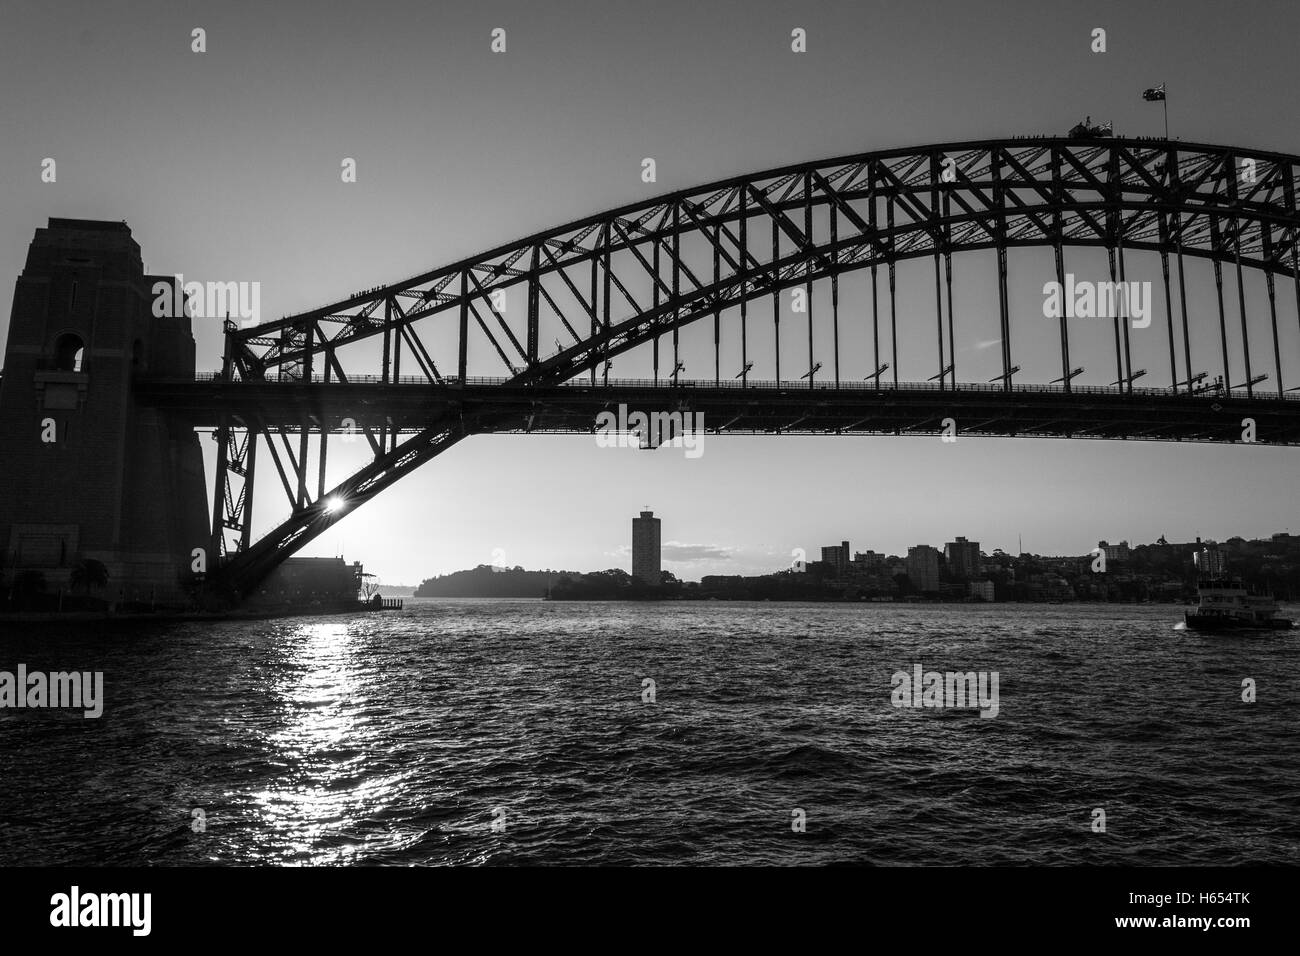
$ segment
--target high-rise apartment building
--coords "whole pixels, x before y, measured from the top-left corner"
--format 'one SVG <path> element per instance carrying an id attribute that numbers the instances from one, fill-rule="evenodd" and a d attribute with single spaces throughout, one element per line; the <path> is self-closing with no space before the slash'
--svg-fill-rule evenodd
<path id="1" fill-rule="evenodd" d="M 919 545 L 909 548 L 906 560 L 906 572 L 914 587 L 920 592 L 937 592 L 939 588 L 939 551 L 928 545 Z"/>
<path id="2" fill-rule="evenodd" d="M 632 520 L 632 575 L 634 579 L 649 585 L 657 586 L 662 583 L 661 566 L 661 540 L 660 519 L 655 517 L 652 511 L 641 511 L 639 517 Z"/>
<path id="3" fill-rule="evenodd" d="M 980 570 L 980 547 L 978 542 L 967 541 L 964 537 L 958 536 L 955 541 L 946 543 L 944 547 L 944 554 L 950 573 L 955 577 L 965 580 L 977 576 Z"/>
<path id="4" fill-rule="evenodd" d="M 850 563 L 849 541 L 843 541 L 840 545 L 826 546 L 821 549 L 822 562 L 834 569 L 837 575 L 843 575 L 847 570 Z"/>

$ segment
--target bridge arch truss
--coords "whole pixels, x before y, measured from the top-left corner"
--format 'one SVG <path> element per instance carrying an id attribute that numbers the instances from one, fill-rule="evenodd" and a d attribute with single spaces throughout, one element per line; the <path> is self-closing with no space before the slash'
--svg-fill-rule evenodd
<path id="1" fill-rule="evenodd" d="M 615 357 L 646 344 L 653 348 L 652 386 L 681 387 L 683 328 L 712 325 L 712 373 L 701 380 L 734 388 L 809 388 L 822 400 L 851 386 L 841 354 L 841 323 L 871 323 L 870 386 L 881 391 L 899 389 L 897 267 L 910 260 L 933 262 L 933 314 L 903 322 L 934 322 L 934 374 L 926 387 L 956 398 L 971 386 L 958 380 L 952 284 L 953 255 L 987 250 L 996 256 L 1001 373 L 990 384 L 1010 397 L 1019 389 L 1008 285 L 1008 252 L 1026 246 L 1053 250 L 1055 279 L 1064 285 L 1068 247 L 1105 249 L 1112 281 L 1125 281 L 1134 250 L 1159 255 L 1165 307 L 1162 323 L 1170 396 L 1194 397 L 1205 386 L 1192 349 L 1184 265 L 1188 257 L 1212 263 L 1220 350 L 1212 359 L 1232 397 L 1241 391 L 1248 402 L 1287 402 L 1292 377 L 1279 329 L 1278 296 L 1290 294 L 1300 315 L 1300 219 L 1295 195 L 1300 158 L 1276 153 L 1153 139 L 1022 138 L 881 151 L 781 168 L 656 197 L 524 238 L 477 256 L 304 313 L 244 329 L 227 325 L 225 363 L 213 389 L 294 389 L 294 420 L 222 399 L 212 546 L 236 586 L 245 587 L 350 511 L 469 433 L 522 429 L 517 410 L 466 399 L 478 375 L 496 375 L 503 394 L 527 394 L 566 385 L 605 386 Z M 353 419 L 374 460 L 333 488 L 325 488 L 327 441 L 346 421 L 326 398 L 329 388 L 362 384 L 423 386 L 435 398 L 416 421 L 365 412 Z M 256 543 L 251 538 L 252 488 L 260 434 L 292 506 L 289 517 Z M 806 294 L 808 344 L 781 369 L 781 293 L 801 288 Z M 1138 399 L 1128 323 L 1116 317 L 1112 326 L 1115 399 Z M 1267 341 L 1250 346 L 1245 269 L 1264 275 L 1270 323 Z M 813 283 L 829 286 L 831 344 L 827 363 L 815 362 Z M 870 308 L 841 312 L 840 279 L 863 269 L 871 274 Z M 754 381 L 750 349 L 756 335 L 774 336 L 775 385 Z M 1069 320 L 1059 318 L 1060 395 L 1077 397 Z M 739 372 L 722 364 L 724 317 L 728 331 L 739 338 Z M 1224 269 L 1235 271 L 1237 302 L 1225 301 Z M 307 467 L 311 434 L 318 436 L 318 472 Z M 753 302 L 771 299 L 760 321 L 749 313 Z"/>

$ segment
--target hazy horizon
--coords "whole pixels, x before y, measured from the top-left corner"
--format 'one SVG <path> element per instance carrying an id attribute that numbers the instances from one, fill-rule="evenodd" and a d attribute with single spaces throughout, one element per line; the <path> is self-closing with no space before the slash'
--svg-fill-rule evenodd
<path id="1" fill-rule="evenodd" d="M 1097 546 L 1075 553 L 1055 553 L 1037 552 L 1027 549 L 1023 552 L 1001 548 L 986 547 L 982 542 L 976 541 L 983 555 L 991 555 L 999 549 L 1016 558 L 1021 553 L 1044 559 L 1084 557 Z M 698 547 L 675 541 L 663 541 L 662 546 L 664 563 L 686 563 L 694 558 L 679 556 Z M 486 566 L 491 566 L 491 562 L 483 562 L 448 572 L 426 575 L 420 581 L 385 584 L 388 588 L 416 588 L 425 580 Z M 788 569 L 788 561 L 786 566 L 772 568 L 767 571 L 712 571 L 685 577 L 673 572 L 681 581 L 696 581 L 709 574 L 740 574 L 749 575 L 775 573 Z M 543 571 L 588 573 L 603 572 L 622 565 L 617 564 L 600 568 L 523 567 L 527 571 Z M 1236 536 L 1248 541 L 1270 539 L 1273 534 L 1290 532 L 1278 531 L 1255 536 L 1249 535 L 1230 535 L 1222 539 L 1202 538 L 1202 544 L 1221 544 Z M 1108 545 L 1126 544 L 1133 548 L 1155 544 L 1159 541 L 1138 541 L 1126 539 L 1107 540 Z M 842 542 L 826 541 L 812 549 L 806 549 L 808 562 L 819 561 L 821 546 L 832 546 Z M 1196 544 L 1195 536 L 1184 538 L 1166 535 L 1166 542 L 1171 545 Z M 955 541 L 955 536 L 941 541 L 917 541 L 915 545 L 930 545 L 942 553 L 945 544 Z M 906 548 L 901 553 L 876 551 L 886 557 L 906 558 Z M 625 549 L 623 564 L 631 565 L 631 546 Z M 870 549 L 857 548 L 850 539 L 851 553 Z M 517 566 L 511 564 L 507 569 L 512 570 Z"/>

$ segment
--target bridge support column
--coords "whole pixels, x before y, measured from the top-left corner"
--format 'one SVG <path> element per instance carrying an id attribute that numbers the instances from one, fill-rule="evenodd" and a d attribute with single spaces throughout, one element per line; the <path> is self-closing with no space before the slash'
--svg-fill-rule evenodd
<path id="1" fill-rule="evenodd" d="M 1292 253 L 1291 257 L 1293 280 L 1296 301 L 1297 313 L 1297 323 L 1300 327 L 1300 254 L 1298 254 L 1297 247 L 1300 246 L 1300 228 L 1293 233 L 1292 246 Z"/>
<path id="2" fill-rule="evenodd" d="M 1226 321 L 1223 294 L 1222 268 L 1220 262 L 1215 258 L 1213 265 L 1215 280 L 1219 321 L 1221 336 L 1223 371 L 1223 382 L 1225 390 L 1229 389 L 1231 384 L 1229 358 L 1226 331 Z"/>
<path id="3" fill-rule="evenodd" d="M 1247 318 L 1245 287 L 1241 262 L 1241 239 L 1242 223 L 1240 218 L 1234 215 L 1231 220 L 1233 253 L 1238 292 L 1240 325 L 1242 337 L 1245 378 L 1245 385 L 1248 397 L 1253 395 L 1253 382 Z M 1230 154 L 1227 158 L 1228 165 L 1232 172 L 1227 178 L 1226 182 L 1229 201 L 1234 208 L 1240 209 L 1240 200 L 1236 170 L 1238 166 L 1236 157 Z M 1229 379 L 1227 386 L 1232 386 Z"/>
<path id="4" fill-rule="evenodd" d="M 780 333 L 780 292 L 778 287 L 779 271 L 777 264 L 780 258 L 779 245 L 779 233 L 776 219 L 772 219 L 772 242 L 771 277 L 773 285 L 773 295 L 772 304 L 774 328 L 774 345 L 775 379 L 779 386 L 781 380 L 780 357 L 781 338 Z"/>
<path id="5" fill-rule="evenodd" d="M 1117 381 L 1116 385 L 1122 389 L 1126 387 L 1126 376 L 1123 359 L 1120 327 L 1122 322 L 1117 309 L 1113 309 L 1117 314 L 1112 317 L 1114 336 Z M 1109 270 L 1109 276 L 1112 289 L 1116 288 L 1117 276 L 1115 247 L 1107 247 Z"/>
<path id="6" fill-rule="evenodd" d="M 897 390 L 899 383 L 899 368 L 897 334 L 896 285 L 896 277 L 894 197 L 891 193 L 887 205 L 887 223 L 890 239 L 890 245 L 888 255 L 889 288 L 890 294 L 891 348 L 893 376 L 893 385 Z"/>
<path id="7" fill-rule="evenodd" d="M 714 382 L 715 386 L 720 384 L 720 349 L 721 327 L 721 309 L 716 303 L 713 312 L 714 375 Z M 722 230 L 720 226 L 715 229 L 712 243 L 713 247 L 712 263 L 713 284 L 716 290 L 720 283 L 720 246 Z"/>
<path id="8" fill-rule="evenodd" d="M 746 282 L 742 282 L 740 308 L 741 360 L 741 376 L 742 388 L 748 387 L 747 328 L 748 287 Z M 748 270 L 749 266 L 748 241 L 748 214 L 747 201 L 748 191 L 742 188 L 739 192 L 740 213 L 739 236 L 740 261 L 742 268 Z M 655 283 L 657 306 L 658 285 Z M 656 261 L 656 280 L 658 277 L 657 259 Z M 656 370 L 657 368 L 657 340 L 656 342 Z"/>
<path id="9" fill-rule="evenodd" d="M 954 333 L 954 321 L 952 287 L 952 258 L 950 249 L 945 248 L 945 279 L 947 296 L 949 355 L 949 368 L 950 380 L 955 388 L 957 383 L 956 370 L 956 353 Z M 948 201 L 945 197 L 945 207 Z"/>
<path id="10" fill-rule="evenodd" d="M 879 350 L 879 334 L 878 269 L 876 258 L 874 255 L 870 269 L 871 281 L 872 339 L 872 377 L 878 389 L 880 385 L 881 368 Z M 868 223 L 871 236 L 878 242 L 876 183 L 876 169 L 874 163 L 869 165 L 868 189 L 869 193 L 869 212 Z"/>
<path id="11" fill-rule="evenodd" d="M 896 389 L 899 384 L 899 375 L 897 329 L 896 292 L 896 263 L 891 259 L 888 265 L 890 301 L 891 347 L 893 378 L 893 384 Z"/>
<path id="12" fill-rule="evenodd" d="M 1130 330 L 1130 323 L 1126 315 L 1122 321 L 1123 332 L 1125 388 L 1131 394 L 1134 377 L 1131 357 Z M 1118 261 L 1120 287 L 1127 290 L 1126 269 L 1123 240 L 1122 234 L 1117 244 L 1116 252 Z"/>
<path id="13" fill-rule="evenodd" d="M 943 327 L 943 316 L 942 293 L 940 265 L 941 256 L 937 246 L 933 257 L 938 351 L 938 373 L 937 378 L 941 392 L 945 388 L 947 370 L 945 360 L 945 349 Z"/>
<path id="14" fill-rule="evenodd" d="M 1169 259 L 1167 250 L 1162 248 L 1160 254 L 1161 259 L 1163 288 L 1166 311 L 1168 344 L 1172 390 L 1177 394 L 1179 382 L 1179 374 L 1177 370 L 1171 290 Z M 1160 229 L 1162 246 L 1167 245 L 1168 237 L 1165 218 L 1162 214 Z M 1192 373 L 1188 369 L 1188 377 Z"/>
<path id="15" fill-rule="evenodd" d="M 1185 264 L 1181 239 L 1182 228 L 1181 214 L 1175 214 L 1175 233 L 1177 237 L 1175 244 L 1179 283 L 1180 301 L 1180 309 L 1182 325 L 1185 367 L 1187 374 L 1188 393 L 1192 394 L 1194 390 L 1192 382 L 1193 373 L 1190 346 L 1189 318 L 1187 306 L 1187 298 L 1185 278 Z"/>
<path id="16" fill-rule="evenodd" d="M 1012 387 L 1012 358 L 1010 336 L 1010 322 L 1008 296 L 1008 275 L 1007 252 L 1005 246 L 999 245 L 997 251 L 999 309 L 1002 344 L 1003 372 L 1002 381 L 1004 390 L 1010 391 Z"/>
<path id="17" fill-rule="evenodd" d="M 813 286 L 810 278 L 804 284 L 808 337 L 808 377 L 810 390 L 815 386 L 814 327 Z M 811 250 L 812 239 L 811 171 L 803 175 L 804 187 L 804 243 Z M 813 267 L 813 258 L 810 252 L 805 255 L 805 273 L 810 274 Z"/>
<path id="18" fill-rule="evenodd" d="M 0 541 L 6 598 L 20 573 L 29 588 L 42 579 L 47 593 L 71 590 L 73 569 L 81 559 L 96 559 L 108 569 L 107 584 L 87 591 L 111 603 L 183 604 L 194 551 L 210 544 L 201 450 L 197 434 L 167 412 L 139 404 L 133 397 L 133 382 L 146 376 L 194 378 L 195 358 L 190 315 L 175 312 L 174 276 L 145 276 L 139 248 L 125 223 L 51 218 L 47 227 L 37 230 L 15 290 L 0 392 Z"/>
<path id="19" fill-rule="evenodd" d="M 1053 211 L 1053 222 L 1052 235 L 1057 287 L 1064 290 L 1065 286 L 1064 261 L 1064 227 L 1062 214 L 1059 202 L 1066 198 L 1061 175 L 1061 155 L 1059 150 L 1053 150 L 1052 169 L 1052 180 L 1053 194 L 1058 202 Z M 1067 310 L 1063 308 L 1058 323 L 1062 365 L 1062 379 L 1064 391 L 1068 393 L 1072 391 L 1072 370 L 1070 365 Z"/>
<path id="20" fill-rule="evenodd" d="M 1285 390 L 1283 379 L 1279 337 L 1277 322 L 1277 316 L 1275 292 L 1275 281 L 1273 269 L 1269 267 L 1266 271 L 1266 285 L 1270 308 L 1270 320 L 1272 333 L 1275 363 L 1275 371 L 1277 378 L 1277 394 L 1283 395 Z"/>
<path id="21" fill-rule="evenodd" d="M 831 294 L 833 337 L 834 382 L 836 389 L 840 387 L 839 308 L 839 275 L 838 266 L 839 262 L 838 243 L 838 206 L 832 203 L 830 209 L 830 227 L 831 247 L 836 250 L 833 254 L 835 258 L 835 267 L 831 277 Z"/>
<path id="22" fill-rule="evenodd" d="M 652 258 L 653 277 L 651 282 L 653 299 L 652 306 L 654 313 L 658 316 L 658 310 L 661 303 L 660 294 L 661 264 L 661 244 L 656 240 L 653 245 Z M 653 338 L 653 380 L 657 387 L 660 375 L 660 333 L 656 331 Z M 742 219 L 742 237 L 745 223 Z M 742 300 L 742 310 L 745 305 Z M 656 330 L 658 325 L 656 320 Z"/>
<path id="23" fill-rule="evenodd" d="M 1235 266 L 1238 290 L 1240 323 L 1242 335 L 1246 390 L 1248 397 L 1253 396 L 1253 383 L 1247 320 L 1247 314 L 1246 295 L 1240 255 L 1239 236 L 1234 234 Z"/>
<path id="24" fill-rule="evenodd" d="M 1068 331 L 1067 319 L 1066 314 L 1067 310 L 1063 308 L 1058 323 L 1062 365 L 1062 378 L 1064 390 L 1068 393 L 1072 390 L 1072 371 L 1070 365 Z M 1057 286 L 1063 290 L 1065 286 L 1064 267 L 1064 254 L 1059 230 L 1054 245 L 1054 255 Z"/>

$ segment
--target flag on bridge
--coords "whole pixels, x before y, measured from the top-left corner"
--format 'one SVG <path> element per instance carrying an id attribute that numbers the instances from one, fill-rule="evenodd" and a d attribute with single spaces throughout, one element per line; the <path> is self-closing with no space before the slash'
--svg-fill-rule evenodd
<path id="1" fill-rule="evenodd" d="M 1158 87 L 1146 89 L 1143 93 L 1143 99 L 1147 101 L 1162 101 L 1166 99 L 1165 84 L 1161 83 Z"/>

